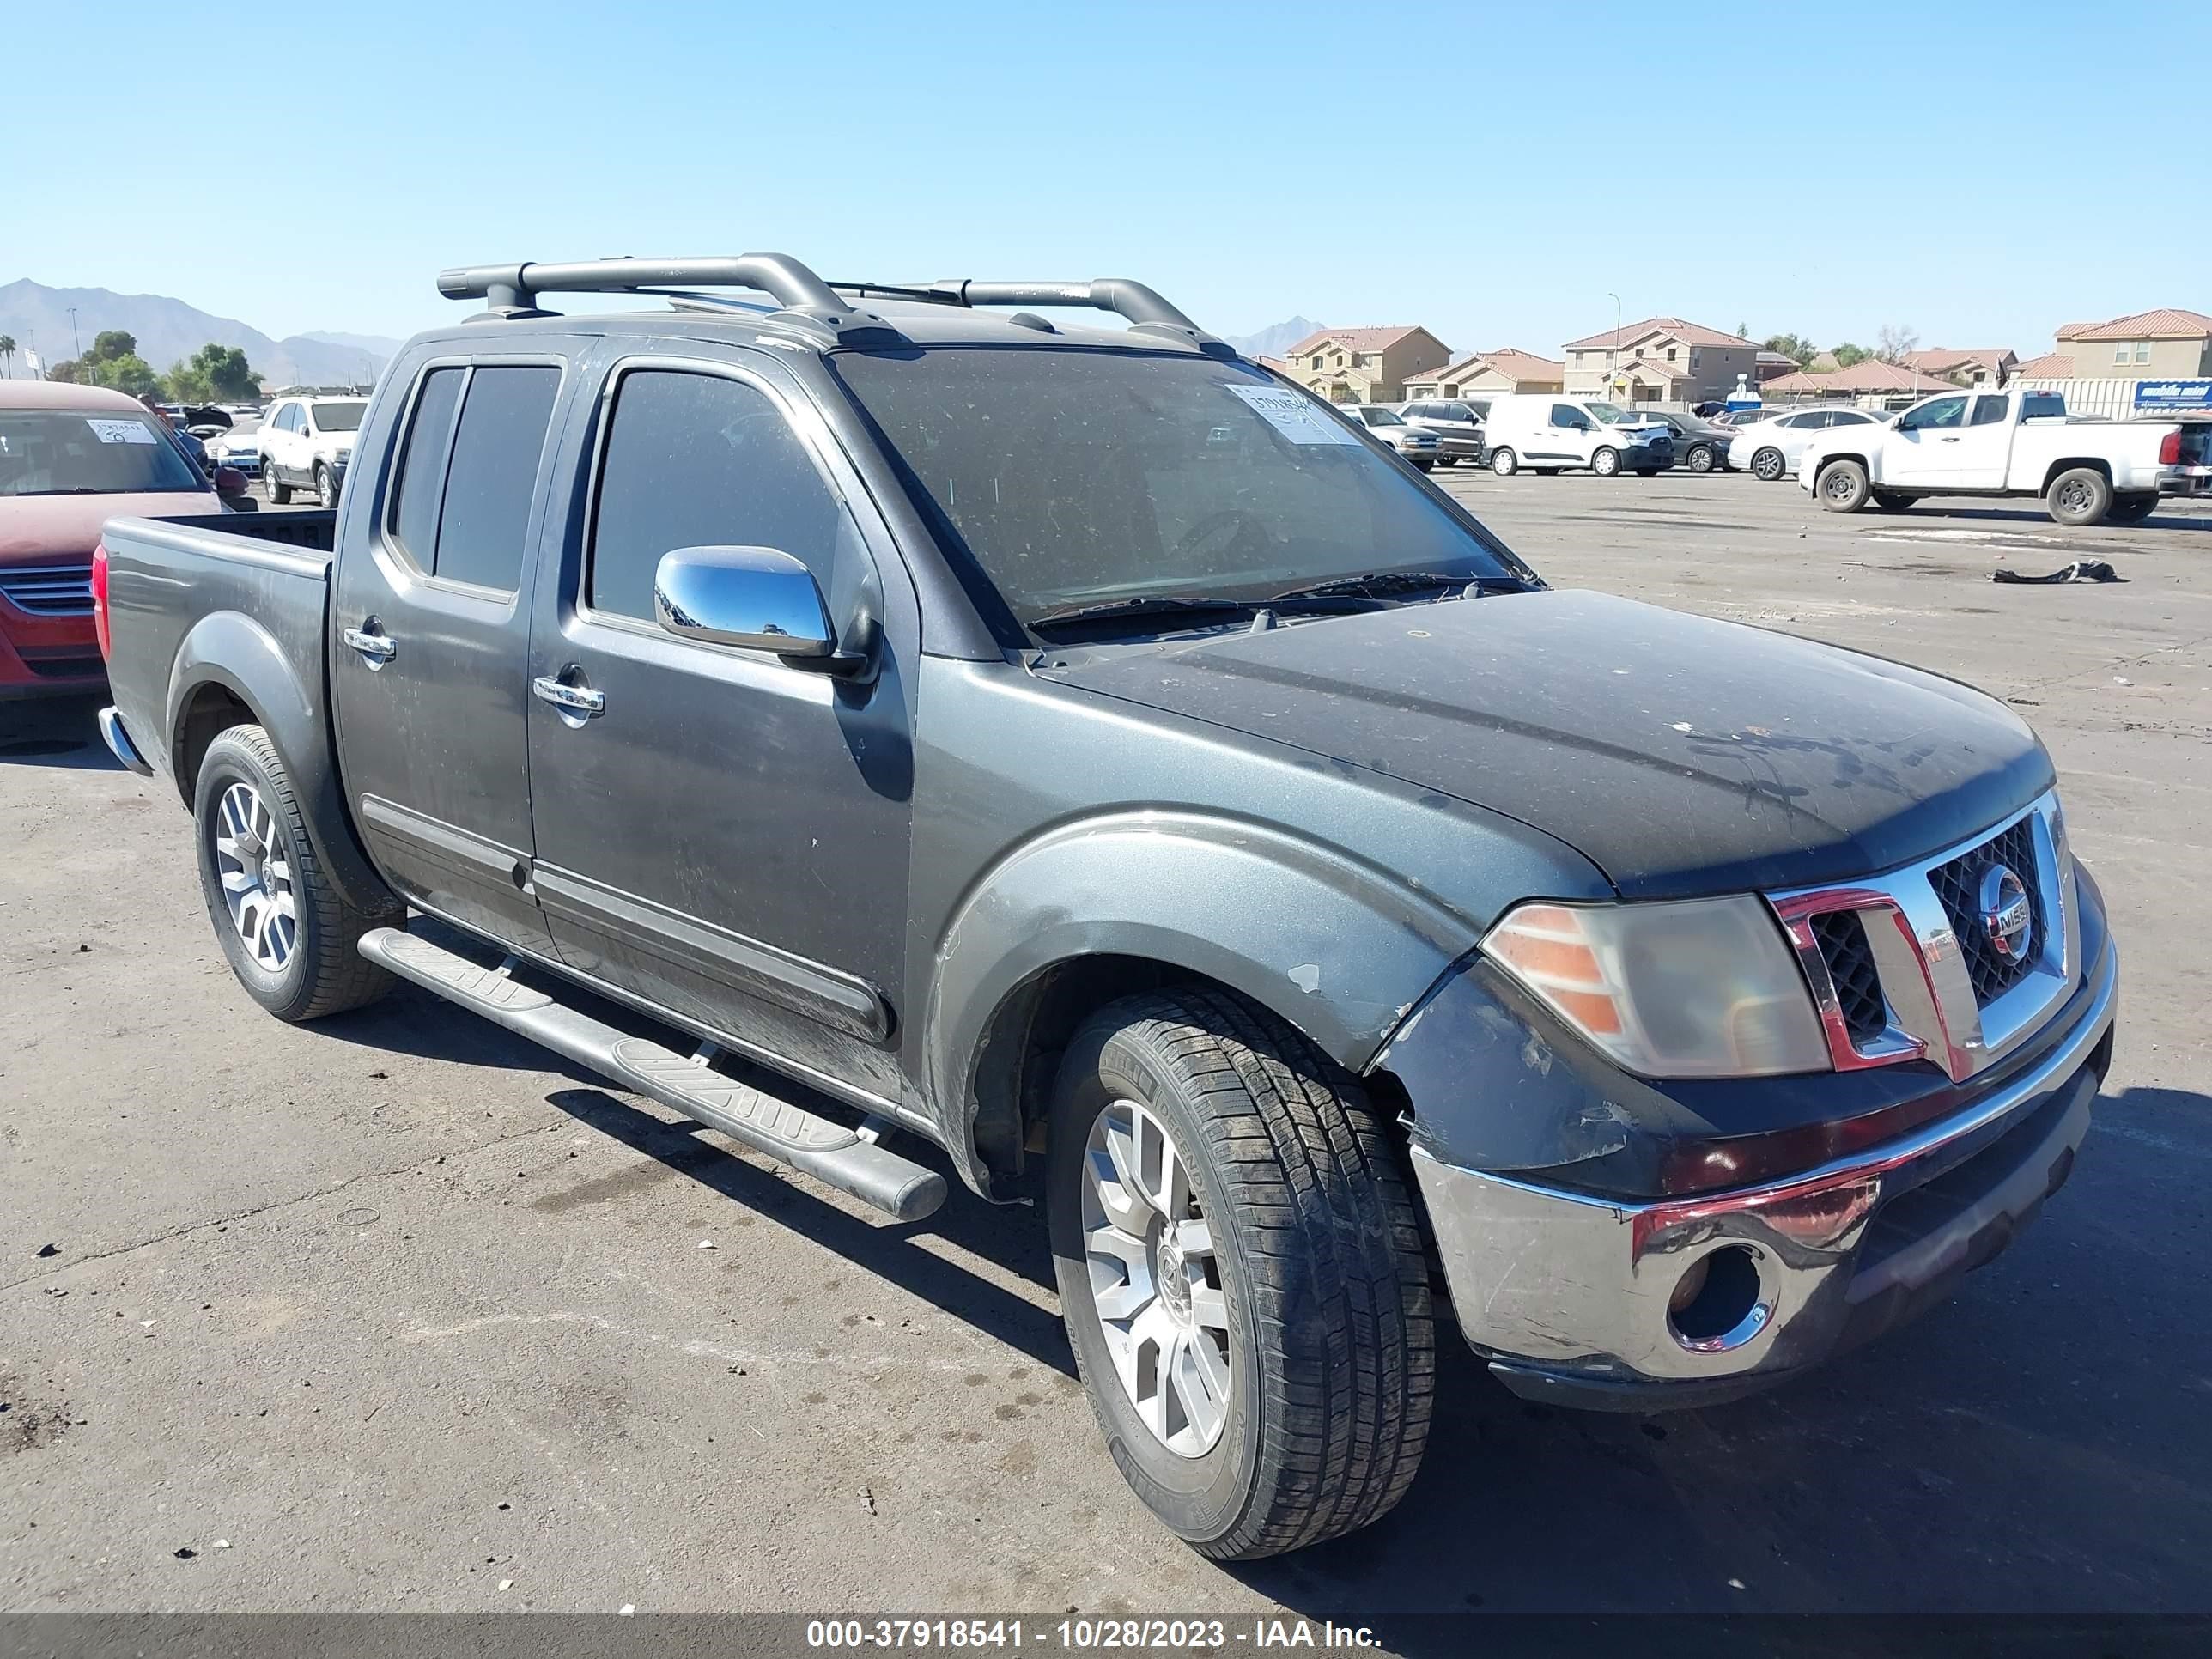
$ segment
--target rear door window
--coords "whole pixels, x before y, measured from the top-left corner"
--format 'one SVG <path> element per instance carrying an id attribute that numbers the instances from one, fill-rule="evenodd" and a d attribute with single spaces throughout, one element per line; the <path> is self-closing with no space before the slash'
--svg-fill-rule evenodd
<path id="1" fill-rule="evenodd" d="M 426 574 L 434 568 L 438 523 L 454 419 L 466 369 L 457 366 L 434 368 L 423 379 L 401 453 L 390 533 L 413 564 Z"/>
<path id="2" fill-rule="evenodd" d="M 435 368 L 425 376 L 404 443 L 388 533 L 418 569 L 440 579 L 508 593 L 518 591 L 539 466 L 548 438 L 562 373 L 556 365 L 508 364 Z"/>
<path id="3" fill-rule="evenodd" d="M 2001 423 L 2007 416 L 2008 398 L 2003 396 L 1981 396 L 1975 398 L 1969 424 L 1981 426 Z"/>

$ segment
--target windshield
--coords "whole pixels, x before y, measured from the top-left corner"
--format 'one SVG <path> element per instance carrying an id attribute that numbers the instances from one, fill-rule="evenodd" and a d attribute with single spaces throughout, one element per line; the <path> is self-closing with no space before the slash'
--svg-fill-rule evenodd
<path id="1" fill-rule="evenodd" d="M 1649 417 L 1632 412 L 1609 402 L 1590 402 L 1583 406 L 1598 419 L 1607 424 L 1645 423 Z"/>
<path id="2" fill-rule="evenodd" d="M 366 406 L 364 400 L 343 402 L 319 403 L 313 405 L 313 419 L 317 428 L 323 432 L 350 432 L 358 430 Z"/>
<path id="3" fill-rule="evenodd" d="M 1243 364 L 1114 349 L 991 346 L 837 356 L 830 359 L 984 574 L 1024 624 L 1072 605 L 1157 595 L 1261 599 L 1288 589 L 1376 571 L 1438 571 L 1468 578 L 1521 578 L 1523 568 L 1307 395 Z"/>
<path id="4" fill-rule="evenodd" d="M 71 494 L 109 494 L 204 490 L 208 485 L 173 442 L 161 434 L 151 415 L 53 410 L 0 410 L 0 496 Z"/>
<path id="5" fill-rule="evenodd" d="M 1357 411 L 1360 419 L 1371 428 L 1407 423 L 1396 411 L 1377 408 L 1365 408 Z"/>

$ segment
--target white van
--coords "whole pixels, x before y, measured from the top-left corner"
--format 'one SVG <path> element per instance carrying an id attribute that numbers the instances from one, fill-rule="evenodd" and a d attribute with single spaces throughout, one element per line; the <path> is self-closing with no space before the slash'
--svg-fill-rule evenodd
<path id="1" fill-rule="evenodd" d="M 1586 467 L 1600 476 L 1612 477 L 1625 469 L 1648 477 L 1674 463 L 1672 434 L 1666 427 L 1608 402 L 1543 394 L 1510 394 L 1494 398 L 1486 426 L 1489 459 L 1493 472 L 1508 477 L 1524 465 L 1540 474 Z"/>

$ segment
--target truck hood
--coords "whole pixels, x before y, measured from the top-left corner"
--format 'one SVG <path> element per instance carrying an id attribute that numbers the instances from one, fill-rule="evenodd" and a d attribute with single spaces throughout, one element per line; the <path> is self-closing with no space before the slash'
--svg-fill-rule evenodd
<path id="1" fill-rule="evenodd" d="M 1771 632 L 1587 592 L 1544 592 L 1419 605 L 1164 645 L 1075 653 L 1045 678 L 1312 751 L 1514 817 L 1577 848 L 1629 898 L 1682 896 L 1852 879 L 1911 861 L 1971 836 L 2052 784 L 2050 760 L 2028 726 L 2000 702 L 1954 682 L 1886 660 Z"/>
<path id="2" fill-rule="evenodd" d="M 136 493 L 0 496 L 0 566 L 57 562 L 88 563 L 105 521 L 115 517 L 161 517 L 219 512 L 219 498 L 211 491 L 174 490 Z"/>

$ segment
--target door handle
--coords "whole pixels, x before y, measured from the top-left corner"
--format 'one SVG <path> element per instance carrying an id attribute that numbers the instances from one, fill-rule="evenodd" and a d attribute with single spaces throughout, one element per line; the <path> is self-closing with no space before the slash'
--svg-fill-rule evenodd
<path id="1" fill-rule="evenodd" d="M 1958 436 L 1944 436 L 1940 441 L 1948 444 L 1954 444 L 1961 441 Z"/>
<path id="2" fill-rule="evenodd" d="M 366 628 L 348 627 L 342 631 L 343 644 L 361 655 L 372 672 L 380 669 L 397 655 L 398 643 L 381 631 L 374 618 L 368 618 Z"/>
<path id="3" fill-rule="evenodd" d="M 605 707 L 605 693 L 599 690 L 569 684 L 556 678 L 541 676 L 532 679 L 532 687 L 534 696 L 565 714 L 587 718 L 603 714 Z"/>

